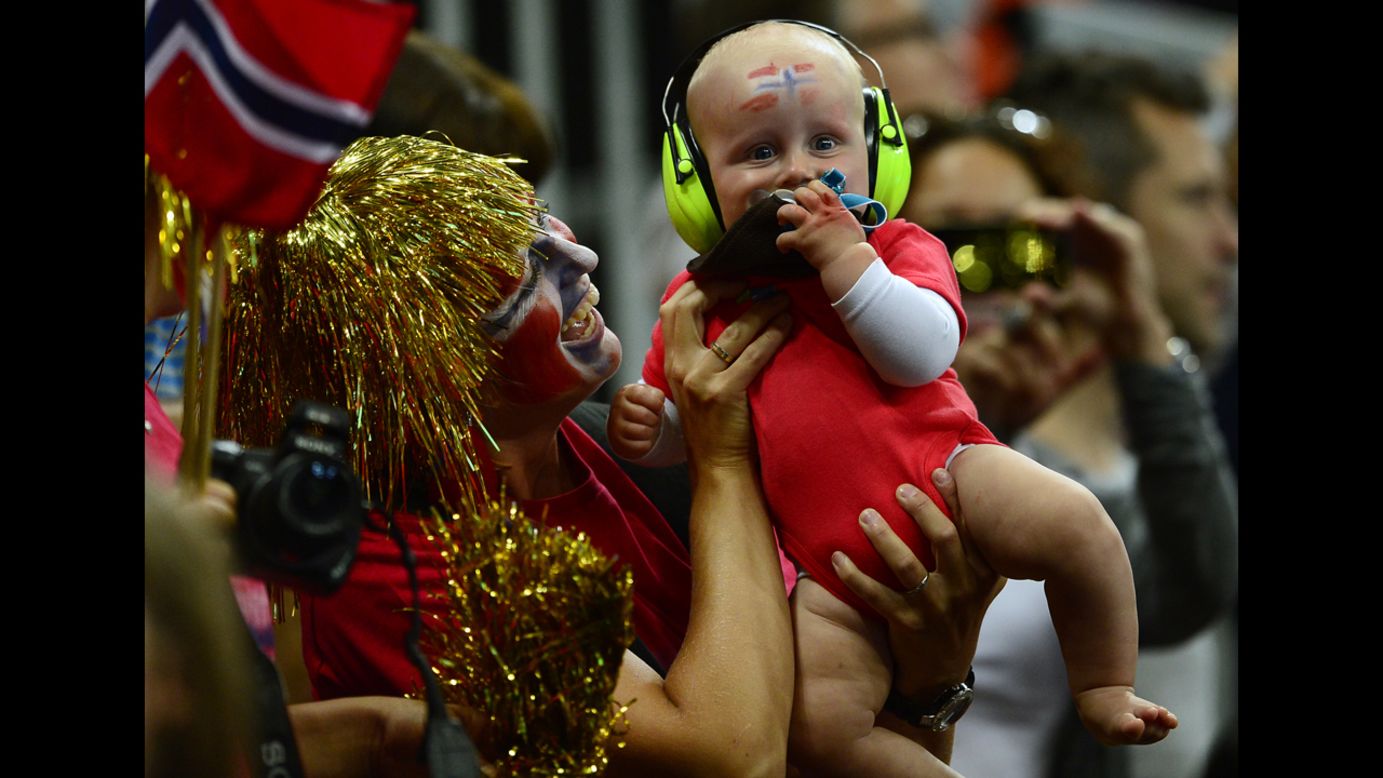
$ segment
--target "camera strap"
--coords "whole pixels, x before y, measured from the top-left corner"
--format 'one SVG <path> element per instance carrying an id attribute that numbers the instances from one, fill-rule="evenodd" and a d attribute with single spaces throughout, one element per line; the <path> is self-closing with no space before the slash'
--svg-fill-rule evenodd
<path id="1" fill-rule="evenodd" d="M 409 579 L 413 600 L 412 617 L 404 648 L 411 662 L 417 667 L 425 684 L 428 718 L 420 758 L 426 762 L 431 778 L 480 778 L 481 774 L 478 750 L 463 727 L 450 713 L 446 707 L 439 682 L 420 646 L 419 640 L 422 628 L 420 591 L 416 571 L 416 558 L 391 512 L 385 511 L 388 532 L 400 550 L 403 563 Z"/>
<path id="2" fill-rule="evenodd" d="M 256 715 L 254 747 L 249 755 L 253 774 L 262 778 L 303 778 L 304 773 L 285 701 L 281 678 L 275 665 L 259 648 L 247 626 L 245 632 L 252 657 L 251 664 L 255 690 L 254 699 L 254 711 Z"/>

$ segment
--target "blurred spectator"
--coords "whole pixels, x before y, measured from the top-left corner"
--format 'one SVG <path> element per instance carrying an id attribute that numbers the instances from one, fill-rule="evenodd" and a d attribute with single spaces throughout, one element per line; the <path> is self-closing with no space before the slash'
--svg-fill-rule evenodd
<path id="1" fill-rule="evenodd" d="M 227 545 L 216 534 L 220 528 L 197 519 L 173 489 L 146 481 L 145 502 L 145 778 L 190 776 L 225 777 L 241 774 L 237 769 L 251 716 L 249 702 L 250 674 L 245 652 L 247 643 L 228 584 Z"/>
<path id="2" fill-rule="evenodd" d="M 1089 188 L 1080 193 L 1106 200 L 1132 217 L 1142 227 L 1156 276 L 1157 298 L 1175 334 L 1189 343 L 1189 351 L 1176 342 L 1174 362 L 1194 374 L 1201 360 L 1216 361 L 1227 346 L 1226 316 L 1238 246 L 1237 220 L 1227 197 L 1228 182 L 1223 157 L 1200 121 L 1212 103 L 1197 74 L 1167 70 L 1147 61 L 1117 55 L 1092 53 L 1035 58 L 1009 93 L 1014 102 L 1044 113 L 1082 145 Z M 1196 773 L 1228 710 L 1219 692 L 1228 684 L 1220 658 L 1234 640 L 1232 628 L 1221 625 L 1174 649 L 1145 653 L 1140 662 L 1140 683 L 1165 695 L 1167 704 L 1207 724 L 1184 732 L 1152 752 L 1132 757 L 1158 774 Z M 1085 398 L 1085 408 L 1054 412 L 1033 428 L 1033 437 L 1089 474 L 1114 472 L 1091 456 L 1117 437 L 1090 435 L 1112 386 Z M 1208 430 L 1213 446 L 1195 446 L 1193 438 L 1166 439 L 1166 464 L 1187 473 L 1202 468 L 1210 484 L 1210 465 L 1217 464 L 1232 522 L 1238 523 L 1233 487 L 1218 433 Z M 1199 598 L 1189 596 L 1183 607 L 1222 613 L 1231 602 L 1238 583 L 1232 534 L 1220 544 L 1206 548 L 1202 563 L 1216 566 L 1219 573 Z M 1182 488 L 1178 499 L 1186 513 L 1183 525 L 1157 544 L 1161 553 L 1188 548 L 1170 540 L 1204 530 L 1220 516 L 1225 502 L 1194 499 L 1195 489 Z M 1167 415 L 1143 432 L 1129 424 L 1128 450 L 1146 449 L 1152 436 L 1164 437 L 1186 417 Z M 1163 529 L 1150 511 L 1147 522 L 1124 531 L 1129 544 Z M 1138 454 L 1138 485 L 1144 505 L 1158 496 L 1146 479 L 1147 454 Z M 1145 627 L 1144 643 L 1171 641 L 1176 635 L 1154 635 Z M 1203 373 L 1191 376 L 1197 396 L 1204 396 Z M 1140 612 L 1146 595 L 1140 580 Z M 1125 401 L 1125 420 L 1133 420 Z"/>
<path id="3" fill-rule="evenodd" d="M 1209 95 L 1197 75 L 1162 70 L 1149 61 L 1091 52 L 1082 56 L 1056 55 L 1036 59 L 1016 83 L 1009 97 L 1017 103 L 1045 113 L 1056 125 L 1079 140 L 1085 155 L 1090 189 L 1080 193 L 1109 202 L 1134 218 L 1144 229 L 1157 270 L 1159 297 L 1176 331 L 1202 356 L 1214 355 L 1225 345 L 1220 321 L 1228 299 L 1228 276 L 1237 259 L 1237 221 L 1230 207 L 1224 159 L 1197 121 L 1210 107 Z"/>
<path id="4" fill-rule="evenodd" d="M 873 3 L 839 3 L 840 32 L 875 59 L 885 74 L 891 98 L 901 114 L 927 111 L 944 115 L 960 115 L 978 107 L 973 75 L 964 60 L 969 40 L 968 34 L 960 31 L 945 34 L 931 17 L 926 3 L 887 0 Z M 873 79 L 873 68 L 864 66 L 866 77 Z"/>
<path id="5" fill-rule="evenodd" d="M 404 46 L 372 119 L 362 136 L 423 135 L 430 131 L 439 131 L 460 147 L 491 155 L 515 155 L 527 161 L 514 170 L 535 185 L 553 165 L 555 151 L 550 129 L 516 84 L 490 69 L 471 56 L 415 30 L 409 31 Z"/>
<path id="6" fill-rule="evenodd" d="M 252 774 L 245 746 L 255 734 L 257 681 L 250 664 L 252 645 L 238 619 L 235 598 L 227 585 L 232 553 L 223 522 L 207 514 L 203 501 L 189 501 L 168 486 L 149 479 L 145 489 L 145 778 L 241 778 Z M 429 775 L 418 760 L 428 714 L 423 701 L 381 697 L 358 697 L 290 706 L 287 710 L 306 775 L 351 778 L 382 775 L 396 777 Z"/>
<path id="7" fill-rule="evenodd" d="M 1020 293 L 965 296 L 972 328 L 954 365 L 987 422 L 1008 432 L 1023 431 L 1011 441 L 1014 447 L 1091 487 L 1120 527 L 1133 563 L 1139 599 L 1140 642 L 1143 647 L 1182 641 L 1210 623 L 1230 603 L 1235 587 L 1235 498 L 1203 386 L 1186 353 L 1172 354 L 1165 343 L 1179 322 L 1164 305 L 1181 310 L 1178 285 L 1158 282 L 1177 269 L 1163 260 L 1141 226 L 1109 207 L 1052 196 L 1111 194 L 1106 165 L 1079 164 L 1085 151 L 1079 135 L 1063 137 L 1061 124 L 1024 109 L 1029 103 L 1004 104 L 984 119 L 961 124 L 912 120 L 914 181 L 903 216 L 931 227 L 1024 219 L 1068 232 L 1082 263 L 1068 287 L 1059 291 L 1034 283 Z M 1040 584 L 1015 580 L 995 602 L 986 621 L 976 658 L 977 687 L 985 689 L 958 732 L 952 766 L 962 773 L 980 775 L 1122 775 L 1129 769 L 1125 753 L 1097 746 L 1053 702 L 1066 692 L 1059 647 L 1045 617 Z M 1160 146 L 1136 164 L 1125 164 L 1124 185 L 1146 190 L 1165 170 Z M 1140 664 L 1140 689 L 1163 695 L 1159 679 L 1145 675 Z M 1179 731 L 1155 750 L 1161 754 L 1186 735 Z M 1137 149 L 1140 143 L 1110 139 L 1109 146 Z M 1214 674 L 1199 673 L 1198 680 L 1213 686 Z M 1168 703 L 1184 717 L 1182 703 Z"/>

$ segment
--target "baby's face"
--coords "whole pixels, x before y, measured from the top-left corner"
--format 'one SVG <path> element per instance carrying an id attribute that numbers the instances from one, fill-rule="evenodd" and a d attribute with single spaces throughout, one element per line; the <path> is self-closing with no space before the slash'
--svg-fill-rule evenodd
<path id="1" fill-rule="evenodd" d="M 867 153 L 863 128 L 864 107 L 858 70 L 829 40 L 811 31 L 780 27 L 757 36 L 752 45 L 714 52 L 704 63 L 688 94 L 689 119 L 710 169 L 724 224 L 728 227 L 762 196 L 755 193 L 795 188 L 837 167 L 846 177 L 845 191 L 867 195 L 869 190 Z"/>

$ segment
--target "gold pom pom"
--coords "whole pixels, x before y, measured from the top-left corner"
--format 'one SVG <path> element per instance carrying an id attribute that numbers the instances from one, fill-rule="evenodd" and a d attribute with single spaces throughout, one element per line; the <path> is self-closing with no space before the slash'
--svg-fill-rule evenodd
<path id="1" fill-rule="evenodd" d="M 446 567 L 446 589 L 423 600 L 424 644 L 448 701 L 477 709 L 488 716 L 500 754 L 496 764 L 499 775 L 530 776 L 598 774 L 608 765 L 608 748 L 618 748 L 627 707 L 611 701 L 624 652 L 632 642 L 632 574 L 594 548 L 584 535 L 538 526 L 515 505 L 490 502 L 479 515 L 434 519 L 428 539 L 440 547 Z"/>

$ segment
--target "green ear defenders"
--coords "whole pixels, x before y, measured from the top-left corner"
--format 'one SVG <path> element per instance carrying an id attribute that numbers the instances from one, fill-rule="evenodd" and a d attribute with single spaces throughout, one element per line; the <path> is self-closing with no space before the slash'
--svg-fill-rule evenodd
<path id="1" fill-rule="evenodd" d="M 665 88 L 662 109 L 666 127 L 662 153 L 662 176 L 665 201 L 671 221 L 684 241 L 700 254 L 709 251 L 724 233 L 725 229 L 708 165 L 695 139 L 686 112 L 686 94 L 689 81 L 705 54 L 721 39 L 752 26 L 770 21 L 802 25 L 829 35 L 871 63 L 879 75 L 880 82 L 886 84 L 882 71 L 875 60 L 838 33 L 821 25 L 796 20 L 777 19 L 751 22 L 730 28 L 701 43 L 679 66 Z M 911 171 L 908 149 L 899 118 L 885 87 L 864 87 L 864 133 L 868 156 L 869 196 L 883 204 L 891 216 L 897 213 L 909 190 Z"/>

